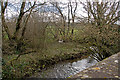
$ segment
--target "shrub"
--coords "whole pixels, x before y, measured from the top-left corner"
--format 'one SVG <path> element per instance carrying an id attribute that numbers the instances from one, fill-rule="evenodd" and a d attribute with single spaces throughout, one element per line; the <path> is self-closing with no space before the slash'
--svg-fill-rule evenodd
<path id="1" fill-rule="evenodd" d="M 105 58 L 110 56 L 110 55 L 114 54 L 119 51 L 118 48 L 119 34 L 118 30 L 118 26 L 116 25 L 111 25 L 113 26 L 108 25 L 102 26 L 97 27 L 92 25 L 88 25 L 90 26 L 87 26 L 83 28 L 83 32 L 82 35 L 81 35 L 85 43 L 86 41 L 87 43 L 86 47 L 90 49 L 89 50 L 93 57 L 97 59 L 98 61 L 101 60 L 105 59 Z"/>

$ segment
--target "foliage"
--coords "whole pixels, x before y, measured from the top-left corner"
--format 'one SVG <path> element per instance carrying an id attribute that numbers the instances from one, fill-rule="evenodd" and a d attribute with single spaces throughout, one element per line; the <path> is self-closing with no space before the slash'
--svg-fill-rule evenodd
<path id="1" fill-rule="evenodd" d="M 89 48 L 89 49 L 91 52 L 92 56 L 97 57 L 98 60 L 102 60 L 111 55 L 116 53 L 117 51 L 118 53 L 118 45 L 119 37 L 118 26 L 116 25 L 109 26 L 109 25 L 98 27 L 91 25 L 91 26 L 89 25 L 85 27 L 84 27 L 82 35 L 83 37 L 84 42 L 88 43 L 87 44 L 87 46 L 85 47 Z M 97 52 L 97 56 L 96 54 Z"/>

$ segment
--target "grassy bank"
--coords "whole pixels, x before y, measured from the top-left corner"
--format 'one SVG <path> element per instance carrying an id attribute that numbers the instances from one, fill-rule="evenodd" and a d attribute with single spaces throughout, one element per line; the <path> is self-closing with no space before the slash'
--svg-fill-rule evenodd
<path id="1" fill-rule="evenodd" d="M 54 43 L 46 45 L 49 47 L 47 49 L 42 51 L 44 53 L 40 53 L 40 51 L 37 51 L 37 52 L 24 55 L 22 55 L 19 59 L 12 62 L 15 65 L 11 65 L 10 61 L 17 57 L 18 56 L 14 54 L 12 55 L 3 55 L 3 78 L 15 78 L 28 77 L 39 71 L 48 67 L 51 65 L 58 63 L 60 61 L 68 60 L 72 59 L 81 58 L 87 57 L 87 54 L 85 50 L 81 48 L 82 49 L 78 49 L 79 47 L 83 47 L 83 45 L 78 45 L 78 43 L 73 43 L 75 42 L 69 43 L 71 42 L 67 43 L 60 43 L 56 42 Z"/>

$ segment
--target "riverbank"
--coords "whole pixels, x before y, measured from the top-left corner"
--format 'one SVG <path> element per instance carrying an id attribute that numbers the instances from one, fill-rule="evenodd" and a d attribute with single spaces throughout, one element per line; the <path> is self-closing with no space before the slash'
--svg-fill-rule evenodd
<path id="1" fill-rule="evenodd" d="M 97 61 L 90 57 L 89 57 L 82 59 L 78 59 L 68 60 L 62 61 L 48 67 L 48 68 L 41 71 L 31 76 L 30 79 L 35 78 L 40 78 L 38 79 L 43 78 L 67 78 L 76 74 L 81 71 L 90 67 L 91 66 L 95 65 L 97 62 Z"/>
<path id="2" fill-rule="evenodd" d="M 89 55 L 85 53 L 72 53 L 68 54 L 64 54 L 60 56 L 55 56 L 54 58 L 43 60 L 39 60 L 39 61 L 38 65 L 42 65 L 44 66 L 40 66 L 42 67 L 36 66 L 37 71 L 36 69 L 37 72 L 34 73 L 34 78 L 36 74 L 37 76 L 38 74 L 39 73 L 48 69 L 50 68 L 48 67 L 54 66 L 56 64 L 64 61 L 64 63 L 67 59 L 67 61 L 72 60 L 76 59 L 74 60 L 79 59 L 80 60 L 88 57 Z M 33 76 L 32 75 L 32 77 L 33 77 Z"/>
<path id="3" fill-rule="evenodd" d="M 61 61 L 69 60 L 74 59 L 80 58 L 78 59 L 80 59 L 88 57 L 88 53 L 84 49 L 80 48 L 80 50 L 77 50 L 79 45 L 81 47 L 83 46 L 76 43 L 72 44 L 74 43 L 69 44 L 71 43 L 65 43 L 63 44 L 54 44 L 51 46 L 48 45 L 49 49 L 48 49 L 43 53 L 32 53 L 24 55 L 23 55 L 17 60 L 12 63 L 15 65 L 11 66 L 10 61 L 18 56 L 16 55 L 3 55 L 4 63 L 6 64 L 3 64 L 3 76 L 7 78 L 22 78 L 29 77 L 38 72 L 42 71 L 44 69 L 48 68 L 48 67 L 57 63 Z"/>

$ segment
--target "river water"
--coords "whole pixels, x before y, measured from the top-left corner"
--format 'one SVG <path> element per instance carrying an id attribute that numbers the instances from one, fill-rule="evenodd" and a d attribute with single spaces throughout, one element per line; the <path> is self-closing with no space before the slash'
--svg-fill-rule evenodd
<path id="1" fill-rule="evenodd" d="M 41 72 L 40 72 L 35 76 L 33 77 L 42 78 L 66 78 L 70 76 L 74 75 L 79 72 L 87 68 L 96 64 L 97 62 L 97 61 L 89 57 L 84 59 L 78 60 L 71 60 L 60 62 L 50 67 L 46 70 L 44 70 Z"/>

